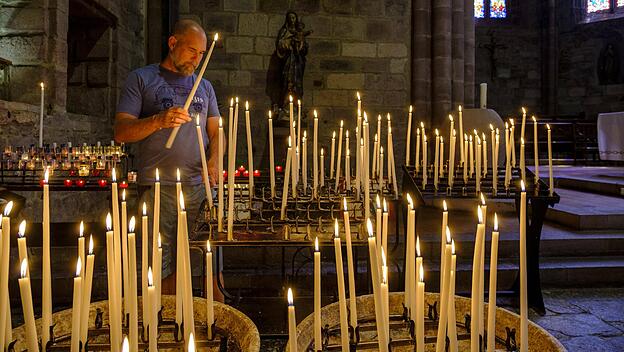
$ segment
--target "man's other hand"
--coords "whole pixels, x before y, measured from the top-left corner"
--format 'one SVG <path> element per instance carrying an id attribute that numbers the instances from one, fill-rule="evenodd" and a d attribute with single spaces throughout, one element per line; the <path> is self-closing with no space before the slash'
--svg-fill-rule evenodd
<path id="1" fill-rule="evenodd" d="M 171 128 L 178 127 L 185 123 L 189 122 L 192 120 L 187 111 L 182 108 L 178 107 L 173 107 L 167 110 L 162 111 L 158 114 L 156 120 L 158 123 L 160 128 Z"/>

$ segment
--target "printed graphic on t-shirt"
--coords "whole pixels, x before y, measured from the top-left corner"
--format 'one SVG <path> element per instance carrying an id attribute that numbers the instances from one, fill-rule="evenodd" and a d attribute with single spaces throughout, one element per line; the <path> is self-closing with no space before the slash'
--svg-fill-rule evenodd
<path id="1" fill-rule="evenodd" d="M 161 85 L 156 92 L 156 101 L 160 106 L 161 110 L 166 110 L 175 106 L 183 107 L 190 92 L 188 87 L 177 85 Z M 198 96 L 199 90 L 195 96 L 189 108 L 189 113 L 191 114 L 204 113 L 206 105 L 203 97 Z"/>

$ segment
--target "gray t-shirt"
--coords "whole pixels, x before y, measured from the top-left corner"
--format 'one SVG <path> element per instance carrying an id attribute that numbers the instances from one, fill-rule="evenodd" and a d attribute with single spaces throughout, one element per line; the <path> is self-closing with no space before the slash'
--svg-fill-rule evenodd
<path id="1" fill-rule="evenodd" d="M 176 168 L 180 168 L 182 184 L 202 184 L 202 168 L 197 138 L 195 115 L 200 114 L 200 128 L 202 132 L 205 150 L 209 142 L 206 130 L 206 118 L 220 116 L 214 90 L 209 81 L 202 79 L 189 108 L 189 113 L 194 121 L 181 125 L 177 137 L 171 149 L 166 149 L 165 145 L 173 129 L 163 129 L 155 132 L 146 138 L 138 142 L 138 183 L 142 185 L 152 184 L 155 180 L 155 168 L 158 167 L 161 183 L 165 185 L 176 183 Z M 184 76 L 168 70 L 157 64 L 153 64 L 138 69 L 131 72 L 120 95 L 117 111 L 130 114 L 139 118 L 146 118 L 172 107 L 183 107 L 195 81 L 198 75 Z"/>

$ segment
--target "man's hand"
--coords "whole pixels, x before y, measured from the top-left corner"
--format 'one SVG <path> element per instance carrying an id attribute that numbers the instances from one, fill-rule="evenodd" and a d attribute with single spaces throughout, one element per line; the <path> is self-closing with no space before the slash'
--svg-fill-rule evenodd
<path id="1" fill-rule="evenodd" d="M 192 120 L 187 111 L 182 108 L 178 107 L 173 107 L 161 112 L 157 115 L 155 119 L 160 129 L 161 128 L 171 128 L 178 127 L 185 123 L 189 122 Z"/>
<path id="2" fill-rule="evenodd" d="M 219 179 L 218 180 L 219 175 L 217 165 L 217 161 L 212 159 L 208 160 L 207 165 L 208 172 L 210 184 L 211 187 L 216 187 Z"/>

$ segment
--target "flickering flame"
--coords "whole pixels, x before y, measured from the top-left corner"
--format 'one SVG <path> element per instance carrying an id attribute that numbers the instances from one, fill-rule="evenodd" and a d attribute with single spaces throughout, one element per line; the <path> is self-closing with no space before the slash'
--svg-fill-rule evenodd
<path id="1" fill-rule="evenodd" d="M 521 145 L 524 145 L 525 144 L 524 139 L 525 138 L 521 137 Z"/>
<path id="2" fill-rule="evenodd" d="M 343 119 L 342 121 L 341 119 L 340 125 L 341 129 L 343 127 L 344 123 Z"/>
<path id="3" fill-rule="evenodd" d="M 440 143 L 443 144 L 444 142 L 443 141 L 444 139 L 441 135 L 440 138 Z"/>
<path id="4" fill-rule="evenodd" d="M 148 269 L 148 286 L 153 286 L 153 275 L 151 266 L 149 266 Z"/>
<path id="5" fill-rule="evenodd" d="M 361 97 L 359 91 L 356 92 L 357 100 L 360 101 L 361 99 Z"/>
<path id="6" fill-rule="evenodd" d="M 349 130 L 346 130 L 346 138 L 349 138 Z"/>
<path id="7" fill-rule="evenodd" d="M 376 132 L 374 136 L 374 141 L 377 142 L 378 140 L 378 135 Z M 357 131 L 357 128 L 356 129 Z"/>
<path id="8" fill-rule="evenodd" d="M 418 257 L 422 256 L 421 255 L 420 245 L 419 236 L 417 236 L 416 245 L 416 252 Z"/>
<path id="9" fill-rule="evenodd" d="M 40 85 L 41 89 L 45 89 L 43 88 L 45 87 L 44 82 L 40 82 Z"/>
<path id="10" fill-rule="evenodd" d="M 80 276 L 82 268 L 82 262 L 80 257 L 78 257 L 76 265 L 76 277 Z"/>
<path id="11" fill-rule="evenodd" d="M 249 109 L 249 102 L 247 101 L 245 101 L 245 110 L 248 111 Z"/>
<path id="12" fill-rule="evenodd" d="M 333 139 L 335 139 L 336 133 L 337 132 L 333 131 L 332 136 Z"/>
<path id="13" fill-rule="evenodd" d="M 462 107 L 463 106 L 459 105 L 458 110 L 460 113 L 462 111 Z"/>
<path id="14" fill-rule="evenodd" d="M 314 108 L 313 113 L 315 119 L 318 118 L 317 110 L 315 109 Z"/>
<path id="15" fill-rule="evenodd" d="M 521 180 L 521 191 L 524 192 L 525 192 L 525 187 L 524 180 Z"/>
<path id="16" fill-rule="evenodd" d="M 337 218 L 335 220 L 334 229 L 334 233 L 336 238 L 339 238 L 339 229 L 338 225 Z"/>
<path id="17" fill-rule="evenodd" d="M 494 231 L 498 231 L 498 224 L 497 213 L 495 213 L 494 216 Z"/>
<path id="18" fill-rule="evenodd" d="M 424 129 L 424 123 L 422 120 L 420 123 L 421 129 Z"/>
<path id="19" fill-rule="evenodd" d="M 183 212 L 185 209 L 184 203 L 184 199 L 183 192 L 180 192 L 180 207 Z"/>
<path id="20" fill-rule="evenodd" d="M 147 216 L 146 202 L 143 202 L 142 211 L 143 216 Z"/>
<path id="21" fill-rule="evenodd" d="M 486 205 L 484 196 L 482 192 L 480 193 L 481 205 L 484 206 Z"/>
<path id="22" fill-rule="evenodd" d="M 288 138 L 288 145 L 290 149 L 292 146 L 291 137 L 290 135 Z"/>
<path id="23" fill-rule="evenodd" d="M 176 182 L 180 182 L 180 177 L 181 179 L 180 173 L 180 169 L 178 168 L 176 168 Z"/>
<path id="24" fill-rule="evenodd" d="M 235 103 L 238 104 L 239 100 L 239 98 L 237 97 L 235 97 Z"/>
<path id="25" fill-rule="evenodd" d="M 455 255 L 456 254 L 455 247 L 455 242 L 453 238 L 451 241 L 451 247 L 452 255 Z"/>
<path id="26" fill-rule="evenodd" d="M 122 352 L 128 352 L 130 351 L 129 346 L 129 341 L 127 336 L 125 336 L 122 345 Z"/>
<path id="27" fill-rule="evenodd" d="M 155 178 L 156 182 L 159 182 L 160 177 L 159 176 L 159 170 L 157 167 L 155 173 Z"/>
<path id="28" fill-rule="evenodd" d="M 468 137 L 467 134 L 464 134 L 464 137 L 465 141 L 468 141 Z"/>
<path id="29" fill-rule="evenodd" d="M 368 123 L 368 119 L 366 111 L 363 112 L 364 123 Z"/>
<path id="30" fill-rule="evenodd" d="M 200 126 L 200 115 L 198 114 L 196 114 L 196 126 Z"/>
<path id="31" fill-rule="evenodd" d="M 478 218 L 479 224 L 483 224 L 483 216 L 482 211 L 480 206 L 477 207 L 478 211 L 477 210 L 478 214 Z"/>
<path id="32" fill-rule="evenodd" d="M 448 211 L 446 200 L 443 200 L 443 210 L 444 212 Z"/>
<path id="33" fill-rule="evenodd" d="M 515 124 L 514 121 L 514 119 L 512 118 L 510 118 L 510 123 L 512 127 L 513 128 Z"/>
<path id="34" fill-rule="evenodd" d="M 388 212 L 387 203 L 385 197 L 383 200 L 383 210 L 384 212 Z"/>
<path id="35" fill-rule="evenodd" d="M 449 116 L 449 120 L 452 122 L 453 122 L 453 118 L 452 114 L 447 115 Z"/>
<path id="36" fill-rule="evenodd" d="M 381 201 L 378 193 L 376 196 L 376 204 L 378 209 L 382 208 L 381 207 Z"/>
<path id="37" fill-rule="evenodd" d="M 469 136 L 469 141 L 472 142 L 473 140 L 472 135 Z"/>
<path id="38" fill-rule="evenodd" d="M 384 153 L 384 151 L 383 146 L 380 146 L 380 154 L 383 155 Z"/>
<path id="39" fill-rule="evenodd" d="M 508 123 L 509 122 L 505 122 L 505 128 L 508 129 L 509 128 Z"/>
<path id="40" fill-rule="evenodd" d="M 525 107 L 522 107 L 521 109 L 523 114 L 526 114 L 526 110 Z"/>
<path id="41" fill-rule="evenodd" d="M 46 168 L 45 172 L 44 173 L 44 183 L 47 184 L 48 184 L 49 178 L 49 168 Z"/>
<path id="42" fill-rule="evenodd" d="M 294 303 L 293 295 L 292 290 L 291 288 L 288 288 L 287 296 L 288 304 L 292 306 Z"/>
<path id="43" fill-rule="evenodd" d="M 210 241 L 208 240 L 206 241 L 207 245 L 207 252 L 211 253 L 209 252 L 211 252 L 211 248 Z"/>
<path id="44" fill-rule="evenodd" d="M 435 129 L 435 135 L 438 136 L 439 136 L 439 132 L 438 129 Z"/>
<path id="45" fill-rule="evenodd" d="M 111 231 L 112 229 L 112 220 L 111 215 L 112 214 L 108 213 L 106 219 L 106 225 L 107 231 Z"/>
<path id="46" fill-rule="evenodd" d="M 549 124 L 546 124 L 547 131 L 548 130 L 550 130 L 550 128 Z"/>
<path id="47" fill-rule="evenodd" d="M 446 230 L 446 242 L 447 244 L 451 244 L 451 233 L 449 228 L 447 225 Z"/>
<path id="48" fill-rule="evenodd" d="M 533 114 L 532 119 L 535 124 L 536 122 L 536 118 Z"/>
<path id="49" fill-rule="evenodd" d="M 300 107 L 301 105 L 301 100 L 299 99 L 297 99 L 297 103 Z"/>
<path id="50" fill-rule="evenodd" d="M 411 104 L 409 107 L 409 112 L 411 113 L 413 111 L 413 107 Z"/>
<path id="51" fill-rule="evenodd" d="M 270 121 L 272 118 L 272 112 L 270 109 L 268 112 L 268 117 Z"/>
<path id="52" fill-rule="evenodd" d="M 324 150 L 322 147 L 320 151 L 321 156 L 324 156 Z"/>
<path id="53" fill-rule="evenodd" d="M 196 350 L 195 345 L 195 341 L 194 334 L 191 332 L 189 336 L 189 339 L 188 352 L 195 352 Z"/>
<path id="54" fill-rule="evenodd" d="M 216 42 L 218 40 L 219 36 L 219 34 L 217 33 L 215 33 L 213 40 L 214 41 Z"/>
<path id="55" fill-rule="evenodd" d="M 125 202 L 126 198 L 126 195 L 125 190 L 126 189 L 122 190 L 122 202 Z"/>
<path id="56" fill-rule="evenodd" d="M 343 208 L 346 213 L 347 210 L 347 204 L 346 197 L 343 197 Z"/>
<path id="57" fill-rule="evenodd" d="M 160 250 L 162 247 L 161 235 L 160 232 L 159 232 L 157 240 L 157 245 Z"/>
<path id="58" fill-rule="evenodd" d="M 497 140 L 499 137 L 499 130 L 500 129 L 496 128 L 496 136 Z"/>
<path id="59" fill-rule="evenodd" d="M 370 219 L 370 218 L 367 218 L 367 228 L 369 236 L 369 238 L 375 237 L 374 236 L 372 223 Z"/>
<path id="60" fill-rule="evenodd" d="M 390 122 L 391 118 L 391 117 L 390 113 L 387 113 L 387 121 Z"/>
<path id="61" fill-rule="evenodd" d="M 133 215 L 130 219 L 128 227 L 128 230 L 130 233 L 134 232 L 136 223 L 135 217 Z"/>
<path id="62" fill-rule="evenodd" d="M 25 237 L 26 221 L 24 220 L 23 219 L 20 223 L 18 230 L 18 237 L 22 238 Z"/>
<path id="63" fill-rule="evenodd" d="M 485 133 L 482 132 L 482 139 L 484 142 L 485 144 L 486 140 Z"/>
<path id="64" fill-rule="evenodd" d="M 27 274 L 27 270 L 28 266 L 27 260 L 28 259 L 24 258 L 21 263 L 21 271 L 20 269 L 21 278 L 25 278 Z"/>
<path id="65" fill-rule="evenodd" d="M 233 108 L 234 100 L 234 98 L 231 98 L 230 103 L 230 107 Z"/>
<path id="66" fill-rule="evenodd" d="M 117 178 L 116 174 L 116 170 L 114 167 L 112 170 L 112 182 L 116 182 Z M 47 175 L 46 177 L 46 184 L 47 182 Z"/>
<path id="67" fill-rule="evenodd" d="M 91 235 L 90 235 L 89 242 L 89 249 L 88 254 L 91 255 L 93 254 L 94 246 L 93 240 L 93 236 Z"/>
<path id="68" fill-rule="evenodd" d="M 85 222 L 81 221 L 79 227 L 79 237 L 83 237 L 84 233 L 84 223 Z"/>
<path id="69" fill-rule="evenodd" d="M 491 129 L 493 132 L 494 128 L 492 124 L 489 124 L 490 129 Z"/>
<path id="70" fill-rule="evenodd" d="M 417 129 L 417 135 L 420 135 L 420 129 Z"/>
<path id="71" fill-rule="evenodd" d="M 4 216 L 8 217 L 9 216 L 13 206 L 13 201 L 9 201 L 6 205 L 4 209 Z"/>
<path id="72" fill-rule="evenodd" d="M 413 211 L 413 203 L 411 195 L 408 193 L 406 197 L 407 199 L 408 204 Z"/>

